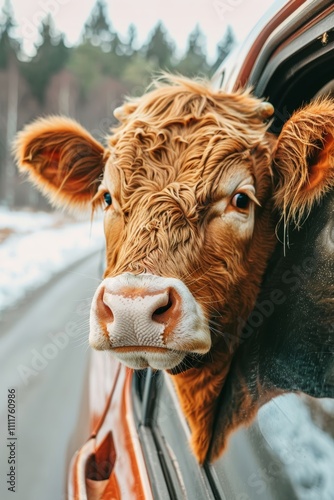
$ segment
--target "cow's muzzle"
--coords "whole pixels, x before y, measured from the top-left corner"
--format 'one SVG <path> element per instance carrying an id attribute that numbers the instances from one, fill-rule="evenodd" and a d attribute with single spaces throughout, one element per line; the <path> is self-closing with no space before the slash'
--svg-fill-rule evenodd
<path id="1" fill-rule="evenodd" d="M 149 366 L 156 369 L 171 369 L 180 364 L 187 354 L 204 354 L 208 352 L 211 346 L 211 341 L 208 323 L 200 306 L 184 283 L 180 280 L 173 278 L 165 278 L 150 274 L 133 275 L 127 272 L 116 277 L 104 279 L 96 292 L 92 303 L 90 321 L 90 345 L 99 350 L 110 350 L 120 361 L 133 368 L 140 369 Z"/>

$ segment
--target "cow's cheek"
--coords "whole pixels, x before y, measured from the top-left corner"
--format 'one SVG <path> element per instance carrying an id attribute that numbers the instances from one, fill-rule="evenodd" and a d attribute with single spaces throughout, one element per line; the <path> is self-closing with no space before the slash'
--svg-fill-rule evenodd
<path id="1" fill-rule="evenodd" d="M 104 223 L 104 227 L 106 246 L 106 269 L 104 275 L 104 277 L 113 275 L 113 272 L 119 259 L 120 254 L 122 251 L 122 246 L 124 235 L 124 223 L 122 217 L 114 213 L 112 213 L 105 216 Z"/>
<path id="2" fill-rule="evenodd" d="M 207 228 L 205 238 L 205 247 L 203 251 L 203 257 L 204 265 L 208 273 L 212 276 L 210 289 L 215 293 L 227 300 L 230 289 L 239 282 L 240 278 L 244 276 L 244 271 L 245 254 L 249 245 L 249 239 L 242 237 L 234 232 L 231 224 L 226 223 L 217 218 L 212 220 Z"/>
<path id="3" fill-rule="evenodd" d="M 205 286 L 201 285 L 201 280 L 198 279 L 195 283 L 195 287 L 199 285 L 199 292 L 190 283 L 189 286 L 195 297 L 202 306 L 205 312 L 207 318 L 212 319 L 217 323 L 222 324 L 227 324 L 234 320 L 236 312 L 240 310 L 244 288 L 241 284 L 247 279 L 247 257 L 251 243 L 251 240 L 233 231 L 231 225 L 225 223 L 217 218 L 211 221 L 206 230 L 205 239 L 205 246 L 202 253 L 202 273 L 205 278 Z"/>
<path id="4" fill-rule="evenodd" d="M 205 237 L 207 258 L 208 258 L 214 263 L 222 263 L 223 266 L 228 269 L 234 269 L 244 254 L 244 251 L 249 244 L 251 229 L 245 229 L 246 224 L 242 224 L 227 218 L 225 220 L 220 217 L 215 217 L 210 223 L 207 228 Z"/>

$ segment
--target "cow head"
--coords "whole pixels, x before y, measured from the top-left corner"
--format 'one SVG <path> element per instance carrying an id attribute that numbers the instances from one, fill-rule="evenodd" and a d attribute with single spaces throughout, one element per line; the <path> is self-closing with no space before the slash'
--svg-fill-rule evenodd
<path id="1" fill-rule="evenodd" d="M 104 148 L 76 123 L 69 119 L 54 117 L 39 120 L 22 131 L 16 143 L 18 163 L 57 205 L 83 205 L 92 201 L 94 207 L 101 205 L 105 212 L 105 231 L 107 251 L 107 267 L 103 281 L 96 291 L 91 312 L 90 344 L 96 349 L 109 350 L 121 361 L 133 368 L 175 369 L 190 355 L 199 356 L 208 353 L 217 339 L 215 332 L 223 325 L 233 325 L 237 313 L 244 317 L 252 307 L 273 241 L 269 219 L 271 200 L 271 146 L 261 112 L 261 101 L 244 92 L 229 95 L 212 91 L 203 85 L 175 78 L 169 85 L 161 85 L 141 98 L 128 102 L 115 113 L 121 124 L 108 139 L 108 146 Z"/>
<path id="2" fill-rule="evenodd" d="M 334 184 L 334 101 L 315 103 L 295 114 L 285 126 L 281 136 L 286 141 L 283 145 L 278 142 L 274 168 L 277 184 L 275 200 L 280 222 L 278 229 L 279 242 L 270 260 L 256 304 L 241 334 L 241 341 L 233 361 L 217 406 L 215 428 L 211 445 L 210 458 L 214 459 L 222 452 L 230 435 L 238 426 L 250 423 L 262 405 L 277 395 L 287 392 L 302 392 L 315 397 L 334 397 Z M 293 144 L 293 148 L 287 149 L 287 140 Z"/>
<path id="3" fill-rule="evenodd" d="M 95 348 L 112 352 L 120 361 L 133 368 L 165 369 L 171 371 L 184 410 L 193 431 L 193 449 L 201 462 L 205 458 L 211 433 L 213 409 L 227 373 L 233 352 L 237 348 L 241 321 L 245 320 L 253 307 L 268 258 L 275 245 L 274 222 L 272 215 L 272 172 L 273 141 L 268 136 L 263 118 L 269 107 L 245 91 L 229 94 L 213 91 L 206 85 L 175 77 L 138 99 L 127 102 L 116 114 L 120 124 L 109 138 L 105 149 L 73 120 L 53 117 L 39 120 L 22 131 L 16 143 L 18 164 L 56 204 L 79 206 L 92 202 L 104 206 L 107 253 L 107 267 L 104 278 L 93 299 L 90 324 L 90 344 Z M 293 152 L 299 137 L 291 143 L 283 134 L 277 151 Z M 228 332 L 231 343 L 220 332 Z"/>

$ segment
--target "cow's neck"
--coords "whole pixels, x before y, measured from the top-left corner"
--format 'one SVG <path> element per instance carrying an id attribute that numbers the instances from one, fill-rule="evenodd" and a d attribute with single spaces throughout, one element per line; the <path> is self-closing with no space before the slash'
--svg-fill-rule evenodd
<path id="1" fill-rule="evenodd" d="M 201 366 L 189 369 L 172 377 L 181 405 L 183 412 L 187 419 L 192 433 L 191 444 L 193 450 L 200 463 L 203 463 L 206 457 L 211 437 L 216 402 L 224 384 L 230 365 L 230 355 L 227 351 L 224 342 L 220 342 L 210 353 L 210 361 Z"/>

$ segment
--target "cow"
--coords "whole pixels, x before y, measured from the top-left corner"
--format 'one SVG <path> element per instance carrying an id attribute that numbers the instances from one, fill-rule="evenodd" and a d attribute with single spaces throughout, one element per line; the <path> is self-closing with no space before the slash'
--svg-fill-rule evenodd
<path id="1" fill-rule="evenodd" d="M 66 117 L 42 118 L 29 125 L 19 134 L 14 147 L 18 165 L 55 205 L 79 208 L 92 204 L 93 209 L 104 206 L 107 265 L 103 280 L 97 289 L 91 305 L 89 342 L 94 349 L 110 351 L 119 361 L 134 369 L 152 368 L 166 371 L 171 375 L 183 410 L 192 431 L 192 448 L 199 462 L 203 463 L 208 453 L 218 398 L 223 388 L 233 356 L 240 342 L 241 327 L 254 307 L 268 260 L 276 245 L 274 199 L 274 188 L 283 196 L 279 178 L 274 182 L 272 166 L 276 160 L 282 176 L 293 165 L 292 184 L 297 183 L 305 212 L 311 208 L 310 197 L 315 198 L 327 189 L 329 173 L 317 164 L 327 147 L 326 116 L 333 125 L 334 104 L 329 100 L 320 100 L 293 115 L 277 139 L 268 134 L 268 119 L 273 112 L 272 106 L 253 96 L 248 89 L 227 93 L 212 89 L 209 83 L 171 76 L 156 82 L 154 87 L 140 98 L 128 100 L 114 113 L 119 122 L 108 138 L 106 147 L 99 143 L 78 123 Z M 226 332 L 234 342 L 226 342 Z"/>

